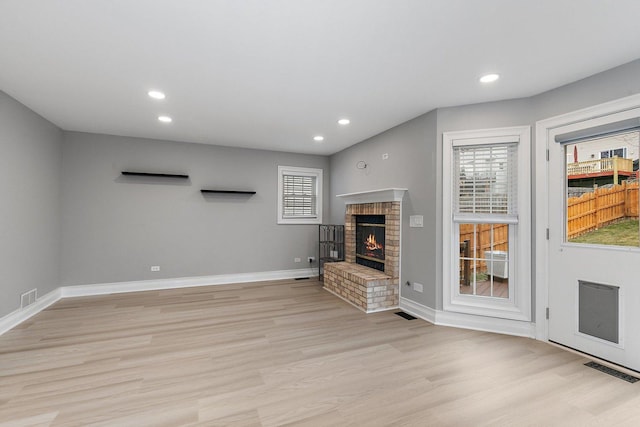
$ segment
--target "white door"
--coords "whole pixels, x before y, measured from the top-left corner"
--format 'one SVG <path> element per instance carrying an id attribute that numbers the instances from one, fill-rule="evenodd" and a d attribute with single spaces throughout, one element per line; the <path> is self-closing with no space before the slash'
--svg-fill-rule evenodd
<path id="1" fill-rule="evenodd" d="M 549 310 L 548 333 L 549 340 L 635 370 L 640 370 L 640 257 L 638 219 L 638 188 L 637 171 L 639 144 L 639 130 L 610 131 L 598 134 L 598 128 L 594 127 L 591 135 L 586 128 L 576 133 L 559 128 L 549 133 L 548 192 L 549 243 L 548 262 L 548 304 Z M 611 157 L 610 153 L 623 153 L 626 157 Z"/>

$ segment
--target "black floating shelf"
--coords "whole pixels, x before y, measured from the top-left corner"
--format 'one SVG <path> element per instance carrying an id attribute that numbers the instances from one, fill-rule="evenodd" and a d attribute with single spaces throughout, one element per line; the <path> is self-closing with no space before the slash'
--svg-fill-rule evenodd
<path id="1" fill-rule="evenodd" d="M 155 177 L 168 178 L 188 179 L 190 175 L 180 174 L 176 174 L 154 173 L 139 172 L 127 171 L 122 171 L 122 175 L 131 176 Z"/>
<path id="2" fill-rule="evenodd" d="M 200 189 L 201 193 L 206 194 L 235 194 L 252 195 L 257 193 L 254 191 L 250 191 L 228 190 L 224 190 L 204 189 Z"/>

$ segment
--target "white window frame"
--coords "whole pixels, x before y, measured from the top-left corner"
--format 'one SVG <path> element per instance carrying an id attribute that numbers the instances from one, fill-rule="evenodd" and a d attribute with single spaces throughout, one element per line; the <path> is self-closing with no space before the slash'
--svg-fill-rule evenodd
<path id="1" fill-rule="evenodd" d="M 524 321 L 531 321 L 531 215 L 530 184 L 531 180 L 530 169 L 530 135 L 531 131 L 529 126 L 449 132 L 443 132 L 443 310 L 453 312 Z M 459 288 L 459 235 L 457 223 L 462 221 L 454 221 L 454 160 L 453 151 L 455 146 L 470 146 L 503 143 L 518 143 L 517 160 L 517 199 L 518 213 L 517 224 L 510 224 L 509 239 L 509 298 L 501 298 L 461 294 Z"/>
<path id="2" fill-rule="evenodd" d="M 277 224 L 322 224 L 323 200 L 323 170 L 314 168 L 286 166 L 278 166 L 278 181 Z M 284 175 L 307 176 L 315 177 L 316 212 L 314 216 L 285 217 L 284 212 L 284 196 L 283 191 Z"/>

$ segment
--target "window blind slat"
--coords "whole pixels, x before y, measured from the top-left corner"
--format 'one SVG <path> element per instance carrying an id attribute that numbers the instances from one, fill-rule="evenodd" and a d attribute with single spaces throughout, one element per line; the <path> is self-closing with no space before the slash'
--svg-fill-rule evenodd
<path id="1" fill-rule="evenodd" d="M 283 175 L 283 216 L 291 218 L 296 217 L 317 217 L 316 198 L 316 178 L 312 176 Z"/>
<path id="2" fill-rule="evenodd" d="M 517 219 L 517 143 L 503 144 L 454 147 L 453 152 L 455 188 L 454 207 L 454 216 L 475 214 L 476 215 L 494 214 Z"/>

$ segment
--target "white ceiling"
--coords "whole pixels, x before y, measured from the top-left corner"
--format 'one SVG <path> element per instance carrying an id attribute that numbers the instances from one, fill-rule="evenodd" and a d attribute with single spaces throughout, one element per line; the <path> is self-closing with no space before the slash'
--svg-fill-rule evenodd
<path id="1" fill-rule="evenodd" d="M 113 0 L 0 0 L 0 88 L 63 129 L 111 134 L 305 153 L 331 154 L 435 108 L 533 95 L 640 58 L 640 0 Z M 499 72 L 503 77 L 492 85 L 480 85 L 477 78 L 487 72 Z M 165 91 L 168 98 L 155 102 L 145 94 L 152 88 Z M 157 115 L 166 113 L 175 119 L 170 125 L 157 122 Z M 336 123 L 340 117 L 348 117 L 353 123 L 343 128 Z M 320 133 L 326 139 L 318 144 L 311 138 Z"/>

